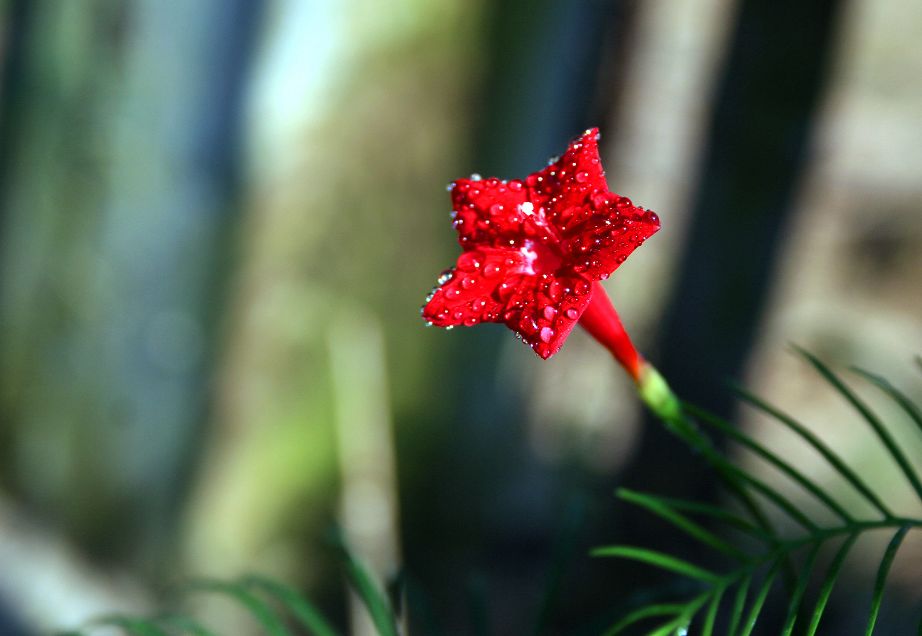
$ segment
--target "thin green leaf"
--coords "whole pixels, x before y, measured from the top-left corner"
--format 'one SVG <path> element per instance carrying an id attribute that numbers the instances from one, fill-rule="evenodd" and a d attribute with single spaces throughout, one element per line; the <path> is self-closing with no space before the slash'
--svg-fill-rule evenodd
<path id="1" fill-rule="evenodd" d="M 383 593 L 375 583 L 367 570 L 342 543 L 341 547 L 346 560 L 347 574 L 356 592 L 363 602 L 373 623 L 381 636 L 398 636 L 399 631 L 390 604 Z"/>
<path id="2" fill-rule="evenodd" d="M 721 507 L 689 500 L 665 497 L 648 493 L 643 493 L 644 497 L 658 502 L 662 505 L 680 511 L 694 513 L 709 517 L 750 535 L 768 542 L 775 542 L 775 536 L 766 532 L 734 513 Z"/>
<path id="3" fill-rule="evenodd" d="M 296 591 L 287 585 L 258 576 L 247 576 L 243 582 L 246 586 L 262 590 L 276 599 L 297 619 L 299 623 L 316 636 L 336 636 L 337 632 L 317 608 L 306 600 Z"/>
<path id="4" fill-rule="evenodd" d="M 922 433 L 922 410 L 902 392 L 886 379 L 863 369 L 854 366 L 852 370 L 867 379 L 891 397 L 907 414 L 913 421 Z"/>
<path id="5" fill-rule="evenodd" d="M 828 569 L 814 608 L 811 623 L 808 629 L 806 636 L 814 636 L 818 627 L 834 585 L 842 566 L 849 551 L 859 536 L 858 532 L 850 535 L 842 544 L 836 554 Z"/>
<path id="6" fill-rule="evenodd" d="M 762 608 L 777 575 L 780 562 L 779 560 L 768 572 L 754 600 L 741 632 L 739 636 L 750 636 L 758 620 Z"/>
<path id="7" fill-rule="evenodd" d="M 884 592 L 887 577 L 893 561 L 902 541 L 911 527 L 908 525 L 903 525 L 895 534 L 891 540 L 883 556 L 875 582 L 872 598 L 871 607 L 867 627 L 865 632 L 865 636 L 870 636 L 873 632 L 880 609 Z"/>
<path id="8" fill-rule="evenodd" d="M 687 630 L 695 615 L 711 596 L 711 592 L 705 592 L 687 603 L 684 607 L 683 612 L 672 621 L 662 625 L 655 630 L 651 632 L 649 636 L 674 636 L 681 633 L 687 633 Z"/>
<path id="9" fill-rule="evenodd" d="M 740 622 L 749 588 L 752 581 L 752 575 L 750 574 L 741 581 L 736 592 L 730 618 L 727 634 L 731 636 L 735 634 Z"/>
<path id="10" fill-rule="evenodd" d="M 810 580 L 817 555 L 823 542 L 817 541 L 811 548 L 805 561 L 796 585 L 789 597 L 788 609 L 782 634 L 784 636 L 789 636 L 793 631 L 805 591 Z"/>
<path id="11" fill-rule="evenodd" d="M 712 533 L 683 515 L 680 514 L 657 497 L 626 489 L 620 489 L 617 494 L 619 498 L 637 505 L 666 520 L 699 541 L 730 557 L 745 562 L 749 560 L 748 555 Z"/>
<path id="12" fill-rule="evenodd" d="M 616 545 L 597 548 L 592 551 L 593 556 L 625 558 L 642 562 L 695 579 L 711 583 L 715 582 L 720 578 L 713 573 L 688 562 L 660 552 L 643 548 L 631 546 Z"/>
<path id="13" fill-rule="evenodd" d="M 96 626 L 111 626 L 118 627 L 131 634 L 138 636 L 169 636 L 169 634 L 156 624 L 153 620 L 134 618 L 121 615 L 108 615 L 92 621 L 92 624 Z"/>
<path id="14" fill-rule="evenodd" d="M 875 432 L 915 490 L 919 498 L 922 499 L 922 483 L 909 462 L 887 429 L 876 415 L 828 366 L 808 352 L 798 348 L 798 350 L 822 376 L 840 392 L 865 419 Z"/>
<path id="15" fill-rule="evenodd" d="M 734 387 L 734 391 L 744 400 L 756 408 L 766 413 L 786 426 L 812 446 L 833 468 L 876 508 L 887 518 L 892 518 L 894 515 L 880 499 L 854 471 L 833 451 L 820 439 L 795 419 L 772 406 L 760 398 L 740 387 Z"/>
<path id="16" fill-rule="evenodd" d="M 173 627 L 185 633 L 192 634 L 192 636 L 214 636 L 214 633 L 199 624 L 190 617 L 184 615 L 174 614 L 167 614 L 156 617 L 157 622 L 162 625 Z"/>
<path id="17" fill-rule="evenodd" d="M 710 458 L 725 475 L 738 481 L 748 483 L 756 490 L 762 494 L 807 530 L 813 532 L 818 529 L 816 525 L 784 496 L 764 482 L 741 470 L 720 456 Z"/>
<path id="18" fill-rule="evenodd" d="M 818 485 L 789 463 L 770 450 L 722 419 L 689 404 L 689 411 L 701 420 L 720 431 L 726 436 L 748 448 L 780 470 L 819 500 L 847 523 L 854 520 L 846 510 Z"/>
<path id="19" fill-rule="evenodd" d="M 726 585 L 718 585 L 714 590 L 708 608 L 702 628 L 701 636 L 712 636 L 717 614 L 724 594 L 726 590 Z"/>
<path id="20" fill-rule="evenodd" d="M 605 636 L 615 636 L 634 624 L 648 618 L 663 616 L 673 616 L 681 614 L 685 607 L 683 604 L 655 604 L 645 606 L 633 611 L 620 620 L 605 633 Z"/>
<path id="21" fill-rule="evenodd" d="M 251 593 L 241 583 L 233 583 L 209 579 L 192 580 L 186 587 L 191 590 L 216 593 L 229 597 L 238 602 L 249 611 L 270 636 L 289 636 L 290 632 L 276 615 L 273 609 L 267 604 Z"/>

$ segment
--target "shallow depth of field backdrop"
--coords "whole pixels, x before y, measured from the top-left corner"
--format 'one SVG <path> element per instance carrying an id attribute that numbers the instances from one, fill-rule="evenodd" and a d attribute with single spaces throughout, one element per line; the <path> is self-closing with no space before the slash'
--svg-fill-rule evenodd
<path id="1" fill-rule="evenodd" d="M 403 567 L 414 632 L 526 634 L 544 610 L 555 634 L 597 629 L 642 585 L 661 585 L 661 575 L 645 567 L 587 557 L 590 547 L 620 540 L 670 548 L 671 533 L 652 517 L 613 500 L 617 485 L 705 499 L 717 496 L 714 479 L 694 468 L 688 450 L 642 417 L 628 380 L 600 347 L 576 332 L 559 355 L 543 363 L 500 325 L 447 331 L 424 328 L 417 311 L 437 275 L 457 256 L 445 184 L 473 172 L 513 179 L 538 169 L 586 127 L 599 125 L 610 188 L 659 213 L 664 228 L 605 283 L 630 332 L 683 398 L 733 417 L 813 474 L 814 456 L 751 411 L 739 410 L 722 383 L 736 379 L 806 421 L 895 501 L 911 495 L 863 424 L 787 347 L 796 342 L 839 368 L 860 363 L 920 399 L 922 381 L 911 360 L 922 348 L 922 4 L 913 0 L 195 0 L 3 0 L 0 11 L 0 634 L 20 636 L 70 626 L 111 610 L 145 612 L 185 578 L 259 572 L 298 585 L 344 626 L 351 614 L 340 567 L 326 537 L 337 522 L 356 550 L 385 579 Z M 892 573 L 879 633 L 898 635 L 922 584 L 922 543 L 910 536 Z M 881 544 L 851 562 L 826 628 L 842 635 L 861 616 Z M 253 634 L 256 627 L 224 600 L 203 607 L 223 634 Z M 553 603 L 543 603 L 554 570 L 562 567 Z M 915 460 L 922 448 L 896 430 Z"/>

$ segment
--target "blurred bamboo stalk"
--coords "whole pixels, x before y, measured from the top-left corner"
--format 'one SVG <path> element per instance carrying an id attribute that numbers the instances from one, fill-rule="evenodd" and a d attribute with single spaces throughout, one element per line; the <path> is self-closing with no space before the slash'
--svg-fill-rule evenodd
<path id="1" fill-rule="evenodd" d="M 400 560 L 398 533 L 398 506 L 392 419 L 388 396 L 386 363 L 381 324 L 376 318 L 354 312 L 334 322 L 328 337 L 332 370 L 336 434 L 341 480 L 340 503 L 340 517 L 347 544 L 365 561 L 379 580 L 387 580 L 393 577 Z M 376 631 L 363 605 L 354 594 L 350 594 L 350 615 L 351 633 L 357 636 L 373 636 Z"/>

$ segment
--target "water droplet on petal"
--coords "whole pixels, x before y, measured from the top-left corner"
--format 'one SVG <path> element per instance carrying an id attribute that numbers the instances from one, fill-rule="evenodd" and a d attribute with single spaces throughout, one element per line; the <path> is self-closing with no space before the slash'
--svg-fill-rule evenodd
<path id="1" fill-rule="evenodd" d="M 470 180 L 473 181 L 479 181 L 483 180 L 481 175 L 477 173 L 473 173 L 472 175 L 471 173 Z"/>
<path id="2" fill-rule="evenodd" d="M 655 212 L 651 211 L 647 211 L 644 215 L 644 219 L 647 223 L 659 225 L 660 221 L 658 216 Z"/>
<path id="3" fill-rule="evenodd" d="M 465 289 L 469 289 L 476 284 L 476 280 L 471 277 L 464 277 L 461 282 L 461 286 Z"/>
<path id="4" fill-rule="evenodd" d="M 555 301 L 561 300 L 562 292 L 562 284 L 558 281 L 555 280 L 550 283 L 547 288 L 547 293 L 550 298 Z"/>
<path id="5" fill-rule="evenodd" d="M 489 263 L 484 266 L 483 271 L 483 275 L 488 278 L 494 278 L 499 274 L 501 270 L 499 266 L 494 263 Z"/>
<path id="6" fill-rule="evenodd" d="M 468 327 L 476 325 L 479 321 L 476 317 L 468 317 L 464 319 L 463 324 Z"/>
<path id="7" fill-rule="evenodd" d="M 456 185 L 453 181 L 446 186 L 446 190 L 450 192 L 456 187 Z"/>
<path id="8" fill-rule="evenodd" d="M 489 209 L 490 214 L 495 216 L 501 214 L 503 210 L 503 205 L 496 203 L 491 205 Z"/>
<path id="9" fill-rule="evenodd" d="M 521 191 L 523 187 L 522 181 L 517 180 L 513 180 L 508 183 L 509 189 L 515 191 Z"/>
<path id="10" fill-rule="evenodd" d="M 557 309 L 550 305 L 544 306 L 543 313 L 544 317 L 548 320 L 553 320 L 553 319 L 557 313 Z"/>
<path id="11" fill-rule="evenodd" d="M 565 315 L 568 319 L 572 320 L 576 320 L 579 315 L 579 313 L 576 309 L 572 308 L 565 310 Z"/>
<path id="12" fill-rule="evenodd" d="M 554 335 L 554 330 L 549 327 L 543 327 L 540 331 L 539 335 L 541 340 L 546 343 L 550 342 Z"/>
<path id="13" fill-rule="evenodd" d="M 453 278 L 453 271 L 449 269 L 442 272 L 437 280 L 438 285 L 443 285 Z"/>
<path id="14" fill-rule="evenodd" d="M 590 174 L 586 171 L 581 171 L 576 173 L 575 178 L 577 182 L 584 183 L 589 180 Z"/>
<path id="15" fill-rule="evenodd" d="M 519 207 L 520 211 L 527 216 L 534 214 L 534 204 L 527 201 L 520 204 Z"/>

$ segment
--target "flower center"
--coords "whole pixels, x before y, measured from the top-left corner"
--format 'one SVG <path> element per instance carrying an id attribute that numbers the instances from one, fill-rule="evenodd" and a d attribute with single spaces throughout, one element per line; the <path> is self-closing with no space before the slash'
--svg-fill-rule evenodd
<path id="1" fill-rule="evenodd" d="M 563 261 L 562 256 L 552 247 L 530 240 L 525 240 L 520 250 L 525 259 L 523 273 L 531 275 L 539 275 L 547 273 L 553 273 L 558 270 Z"/>

